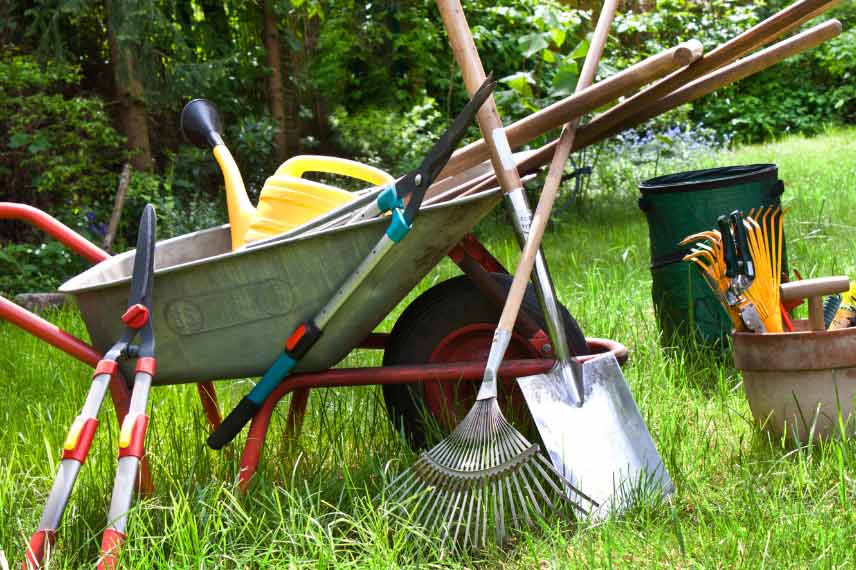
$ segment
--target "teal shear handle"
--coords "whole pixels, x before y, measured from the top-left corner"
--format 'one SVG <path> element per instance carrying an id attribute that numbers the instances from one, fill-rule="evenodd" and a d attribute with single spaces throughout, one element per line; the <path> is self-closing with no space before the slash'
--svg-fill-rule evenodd
<path id="1" fill-rule="evenodd" d="M 218 450 L 231 441 L 255 415 L 267 398 L 286 378 L 300 359 L 308 352 L 321 336 L 327 324 L 360 286 L 393 246 L 407 236 L 417 215 L 427 189 L 446 164 L 481 106 L 495 88 L 495 82 L 489 77 L 461 112 L 450 127 L 440 138 L 416 170 L 410 172 L 380 193 L 377 199 L 378 211 L 390 213 L 389 226 L 367 256 L 339 288 L 328 302 L 314 318 L 300 325 L 289 337 L 284 349 L 258 383 L 237 405 L 208 439 L 208 446 Z"/>

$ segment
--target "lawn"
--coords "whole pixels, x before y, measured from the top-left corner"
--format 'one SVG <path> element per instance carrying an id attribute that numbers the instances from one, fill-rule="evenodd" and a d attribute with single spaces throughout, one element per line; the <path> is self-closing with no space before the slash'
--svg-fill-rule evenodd
<path id="1" fill-rule="evenodd" d="M 284 423 L 285 407 L 281 407 L 250 495 L 240 495 L 236 483 L 240 444 L 218 453 L 205 447 L 206 426 L 193 386 L 157 388 L 152 394 L 148 450 L 157 492 L 139 502 L 131 517 L 128 544 L 122 555 L 126 568 L 458 567 L 545 568 L 679 567 L 684 568 L 839 568 L 856 566 L 856 443 L 835 441 L 798 448 L 759 432 L 754 426 L 739 377 L 729 360 L 660 347 L 651 301 L 647 229 L 633 188 L 601 195 L 581 211 L 567 213 L 551 230 L 545 244 L 559 294 L 589 336 L 617 338 L 631 349 L 625 374 L 678 491 L 668 504 L 646 505 L 606 522 L 573 526 L 565 522 L 515 538 L 509 546 L 458 559 L 440 560 L 431 544 L 390 523 L 377 497 L 388 471 L 397 471 L 414 457 L 388 423 L 380 390 L 374 387 L 317 391 L 312 395 L 304 431 L 297 442 L 289 445 L 276 436 Z M 7 324 L 0 324 L 0 565 L 18 566 L 25 541 L 36 527 L 66 431 L 82 404 L 91 370 Z M 721 165 L 776 162 L 785 185 L 789 263 L 806 277 L 856 273 L 856 240 L 850 218 L 856 215 L 856 130 L 836 130 L 815 138 L 790 137 L 775 143 L 720 153 L 704 161 Z M 100 431 L 65 516 L 52 568 L 81 568 L 96 560 L 113 478 L 117 435 L 112 410 L 104 405 Z M 512 265 L 517 249 L 510 232 L 494 217 L 478 230 L 496 256 Z M 84 327 L 72 309 L 49 315 L 49 319 L 83 337 Z M 219 385 L 221 400 L 230 406 L 247 391 L 250 381 Z M 446 261 L 419 286 L 423 290 L 457 271 Z M 379 364 L 376 352 L 351 355 L 344 365 Z M 395 314 L 381 325 L 388 331 Z"/>

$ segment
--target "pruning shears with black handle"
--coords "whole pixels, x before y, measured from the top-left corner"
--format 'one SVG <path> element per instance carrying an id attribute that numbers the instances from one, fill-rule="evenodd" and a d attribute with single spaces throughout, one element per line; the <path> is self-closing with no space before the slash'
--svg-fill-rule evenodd
<path id="1" fill-rule="evenodd" d="M 155 342 L 151 318 L 153 289 L 156 218 L 153 206 L 147 204 L 141 216 L 127 308 L 121 318 L 125 326 L 119 339 L 96 365 L 91 385 L 81 413 L 74 421 L 65 439 L 61 462 L 41 518 L 38 531 L 32 535 L 24 562 L 24 568 L 39 568 L 54 543 L 56 532 L 80 470 L 86 458 L 98 427 L 97 415 L 111 381 L 124 381 L 119 375 L 119 360 L 136 359 L 135 373 L 129 409 L 122 423 L 119 439 L 119 460 L 108 519 L 108 524 L 103 537 L 99 568 L 114 568 L 116 548 L 124 542 L 127 514 L 132 500 L 140 462 L 144 453 L 144 443 L 148 420 L 146 409 L 148 394 L 156 366 L 154 354 Z"/>
<path id="2" fill-rule="evenodd" d="M 754 265 L 748 245 L 748 234 L 745 227 L 742 212 L 735 210 L 731 214 L 720 216 L 717 220 L 717 226 L 722 238 L 723 253 L 726 270 L 725 275 L 731 280 L 725 295 L 726 302 L 738 312 L 742 322 L 746 329 L 756 332 L 767 332 L 754 304 L 743 295 L 753 284 L 755 277 Z"/>
<path id="3" fill-rule="evenodd" d="M 318 341 L 326 326 L 393 246 L 407 236 L 417 216 L 427 189 L 441 171 L 464 136 L 475 115 L 495 87 L 495 81 L 489 76 L 425 157 L 419 167 L 381 191 L 376 199 L 376 210 L 382 213 L 389 212 L 389 224 L 384 234 L 366 257 L 315 317 L 299 325 L 286 340 L 284 349 L 256 385 L 239 403 L 208 438 L 208 446 L 218 450 L 232 440 L 255 415 L 269 395 L 282 383 L 296 365 Z"/>

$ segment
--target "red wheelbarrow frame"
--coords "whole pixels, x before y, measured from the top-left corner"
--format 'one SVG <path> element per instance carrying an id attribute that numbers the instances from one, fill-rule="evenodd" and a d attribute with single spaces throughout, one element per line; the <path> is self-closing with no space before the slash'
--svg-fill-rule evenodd
<path id="1" fill-rule="evenodd" d="M 240 464 L 240 487 L 245 492 L 257 469 L 274 409 L 283 397 L 292 392 L 284 437 L 292 437 L 300 432 L 311 389 L 337 387 L 435 382 L 481 381 L 485 364 L 482 360 L 430 364 L 333 369 L 317 372 L 292 375 L 269 396 L 252 421 Z M 0 317 L 79 360 L 94 367 L 103 356 L 90 345 L 31 312 L 0 296 Z M 26 221 L 40 228 L 80 256 L 94 263 L 98 263 L 108 258 L 109 254 L 43 211 L 28 205 L 0 202 L 0 219 Z M 474 236 L 468 234 L 448 255 L 484 294 L 501 306 L 506 292 L 499 287 L 489 273 L 508 273 L 505 269 Z M 500 369 L 500 376 L 509 378 L 545 373 L 555 365 L 548 337 L 531 315 L 521 311 L 515 330 L 532 345 L 535 352 L 546 357 L 505 361 Z M 202 408 L 212 429 L 217 427 L 221 420 L 216 392 L 212 382 L 197 383 Z M 120 424 L 128 410 L 130 395 L 126 381 L 119 374 L 110 385 L 111 398 Z M 580 361 L 591 359 L 601 353 L 612 352 L 621 364 L 627 360 L 627 349 L 622 345 L 612 340 L 587 338 L 592 355 L 580 357 Z M 372 333 L 355 348 L 385 349 L 389 335 L 385 333 Z M 153 491 L 149 469 L 144 459 L 141 470 L 140 489 L 144 493 Z"/>

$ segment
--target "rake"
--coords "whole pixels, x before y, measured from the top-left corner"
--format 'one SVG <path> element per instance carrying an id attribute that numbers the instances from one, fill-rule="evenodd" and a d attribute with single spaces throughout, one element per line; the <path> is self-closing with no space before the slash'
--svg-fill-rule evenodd
<path id="1" fill-rule="evenodd" d="M 509 530 L 532 526 L 553 512 L 586 514 L 587 510 L 568 498 L 571 492 L 594 507 L 594 502 L 568 483 L 541 452 L 539 445 L 531 443 L 505 419 L 496 400 L 496 377 L 482 383 L 476 403 L 450 436 L 430 450 L 422 454 L 412 466 L 391 483 L 390 501 L 401 501 L 412 496 L 411 504 L 403 503 L 412 514 L 412 521 L 425 528 L 440 528 L 442 552 L 448 544 L 465 548 L 484 548 L 491 540 L 502 544 Z"/>
<path id="2" fill-rule="evenodd" d="M 424 454 L 392 483 L 391 499 L 402 503 L 411 512 L 416 523 L 430 529 L 440 527 L 442 553 L 450 539 L 452 547 L 475 548 L 487 546 L 489 537 L 499 543 L 504 541 L 508 530 L 531 526 L 537 521 L 546 520 L 546 515 L 564 511 L 585 515 L 598 504 L 570 483 L 542 453 L 539 445 L 531 443 L 504 418 L 497 400 L 497 373 L 510 340 L 519 305 L 512 303 L 518 281 L 525 285 L 532 268 L 521 269 L 524 260 L 534 261 L 537 244 L 533 248 L 527 244 L 494 337 L 481 386 L 474 405 L 462 421 L 446 439 Z M 461 65 L 465 82 L 479 79 L 484 73 L 459 0 L 437 0 L 452 46 Z M 494 168 L 509 188 L 523 189 L 516 172 L 493 99 L 489 98 L 479 116 L 480 127 L 493 134 L 493 144 L 487 143 L 496 157 Z M 617 5 L 616 0 L 605 2 L 578 83 L 578 89 L 583 89 L 592 83 Z M 573 134 L 576 124 L 565 128 Z"/>

